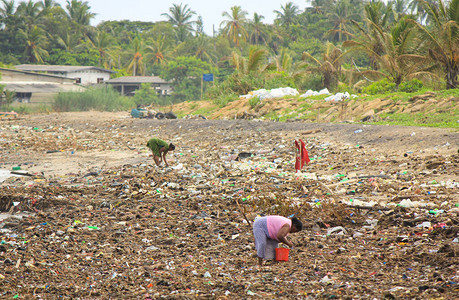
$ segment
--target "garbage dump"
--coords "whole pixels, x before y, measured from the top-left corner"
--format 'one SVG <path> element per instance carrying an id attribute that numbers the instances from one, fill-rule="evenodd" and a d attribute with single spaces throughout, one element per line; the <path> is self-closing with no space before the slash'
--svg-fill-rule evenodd
<path id="1" fill-rule="evenodd" d="M 177 119 L 177 116 L 171 111 L 165 113 L 163 112 L 159 112 L 146 108 L 135 108 L 131 110 L 131 116 L 134 118 L 140 118 L 155 119 L 153 118 L 160 119 Z"/>
<path id="2" fill-rule="evenodd" d="M 117 113 L 74 113 L 30 116 L 13 122 L 0 123 L 0 167 L 5 175 L 14 169 L 28 175 L 7 177 L 0 184 L 0 299 L 118 299 L 195 298 L 226 299 L 256 298 L 277 299 L 455 299 L 459 291 L 458 255 L 459 251 L 459 145 L 457 133 L 438 128 L 418 129 L 413 137 L 411 128 L 346 124 L 308 124 L 235 120 L 144 120 Z M 297 217 L 304 223 L 304 230 L 289 237 L 295 246 L 289 251 L 288 261 L 270 262 L 258 269 L 250 223 L 258 216 L 271 214 Z M 170 167 L 156 167 L 144 143 L 151 137 L 159 137 L 174 143 L 178 148 L 168 156 Z M 310 162 L 298 173 L 295 169 L 295 140 L 302 138 L 309 153 Z"/>

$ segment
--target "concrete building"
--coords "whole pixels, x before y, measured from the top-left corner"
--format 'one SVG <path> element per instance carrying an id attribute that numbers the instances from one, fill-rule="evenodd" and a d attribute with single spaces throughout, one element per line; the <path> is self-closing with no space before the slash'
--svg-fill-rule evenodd
<path id="1" fill-rule="evenodd" d="M 165 80 L 159 77 L 155 76 L 125 76 L 123 77 L 116 78 L 103 82 L 106 84 L 110 85 L 116 89 L 121 95 L 129 96 L 133 96 L 136 90 L 140 89 L 142 84 L 148 84 L 152 87 L 157 91 L 159 95 L 169 95 L 172 91 L 172 87 L 171 82 Z"/>
<path id="2" fill-rule="evenodd" d="M 110 75 L 116 72 L 98 67 L 88 66 L 72 66 L 50 65 L 38 65 L 24 64 L 15 66 L 16 69 L 23 71 L 35 72 L 64 77 L 74 79 L 76 84 L 86 85 L 90 85 L 102 83 L 110 79 Z"/>
<path id="3" fill-rule="evenodd" d="M 37 103 L 50 102 L 57 93 L 68 91 L 83 91 L 85 88 L 74 83 L 74 79 L 54 75 L 42 74 L 33 72 L 21 71 L 12 69 L 0 68 L 0 85 L 4 86 L 4 89 L 7 90 L 16 92 L 15 98 L 17 102 L 24 103 L 29 103 L 33 102 Z"/>

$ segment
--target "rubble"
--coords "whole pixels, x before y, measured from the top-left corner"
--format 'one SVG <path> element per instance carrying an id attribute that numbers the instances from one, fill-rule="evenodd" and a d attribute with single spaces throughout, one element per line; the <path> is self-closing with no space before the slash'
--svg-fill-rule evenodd
<path id="1" fill-rule="evenodd" d="M 272 122 L 196 120 L 144 120 L 122 115 L 102 113 L 98 118 L 73 114 L 53 114 L 0 123 L 0 168 L 4 175 L 15 167 L 34 176 L 17 175 L 5 179 L 0 185 L 0 298 L 91 299 L 209 298 L 216 299 L 266 298 L 331 299 L 435 298 L 452 299 L 458 294 L 459 206 L 459 134 L 440 129 L 416 130 L 416 135 L 412 136 L 413 129 L 402 127 L 316 124 L 308 127 L 304 124 Z M 258 269 L 250 224 L 256 216 L 269 214 L 294 215 L 304 222 L 305 230 L 290 237 L 295 247 L 289 251 L 289 259 Z M 156 168 L 144 141 L 153 136 L 158 136 L 177 145 L 177 150 L 168 154 L 170 168 Z M 301 172 L 295 172 L 295 150 L 293 142 L 298 137 L 305 142 L 311 161 Z"/>

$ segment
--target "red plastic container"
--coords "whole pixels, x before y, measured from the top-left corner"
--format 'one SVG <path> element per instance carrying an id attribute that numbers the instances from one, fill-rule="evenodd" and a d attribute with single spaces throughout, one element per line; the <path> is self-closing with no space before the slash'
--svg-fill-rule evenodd
<path id="1" fill-rule="evenodd" d="M 285 248 L 277 248 L 275 249 L 276 255 L 276 261 L 288 261 L 289 251 L 291 249 Z"/>

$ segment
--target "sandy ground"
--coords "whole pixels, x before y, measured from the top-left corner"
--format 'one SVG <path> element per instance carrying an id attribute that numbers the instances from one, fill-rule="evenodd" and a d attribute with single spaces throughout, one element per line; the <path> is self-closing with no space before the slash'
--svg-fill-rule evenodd
<path id="1" fill-rule="evenodd" d="M 1 136 L 5 136 L 9 128 L 4 126 L 21 126 L 31 132 L 44 130 L 50 140 L 39 149 L 27 149 L 27 143 L 21 143 L 12 151 L 1 151 L 0 168 L 9 169 L 16 165 L 32 173 L 42 173 L 48 175 L 56 175 L 70 173 L 79 173 L 97 169 L 141 162 L 150 163 L 147 150 L 144 145 L 150 137 L 159 137 L 175 143 L 179 152 L 181 147 L 187 148 L 187 139 L 206 141 L 211 147 L 218 147 L 221 139 L 231 139 L 231 134 L 242 134 L 247 139 L 257 140 L 257 134 L 262 133 L 269 136 L 270 132 L 280 135 L 283 140 L 272 140 L 270 146 L 274 147 L 281 142 L 286 143 L 297 138 L 307 138 L 313 136 L 325 143 L 332 143 L 336 145 L 359 145 L 376 156 L 380 153 L 399 156 L 406 153 L 422 157 L 433 155 L 450 155 L 459 152 L 459 134 L 456 130 L 435 128 L 346 124 L 325 124 L 294 122 L 281 122 L 234 120 L 159 120 L 133 119 L 126 113 L 81 112 L 26 116 L 16 121 L 3 121 L 0 125 L 3 125 Z M 96 135 L 107 147 L 93 147 L 77 148 Z M 239 149 L 250 152 L 251 148 Z M 241 146 L 232 142 L 235 148 Z M 101 130 L 108 132 L 100 135 Z M 311 135 L 310 131 L 319 131 Z M 52 153 L 46 152 L 59 151 Z"/>

